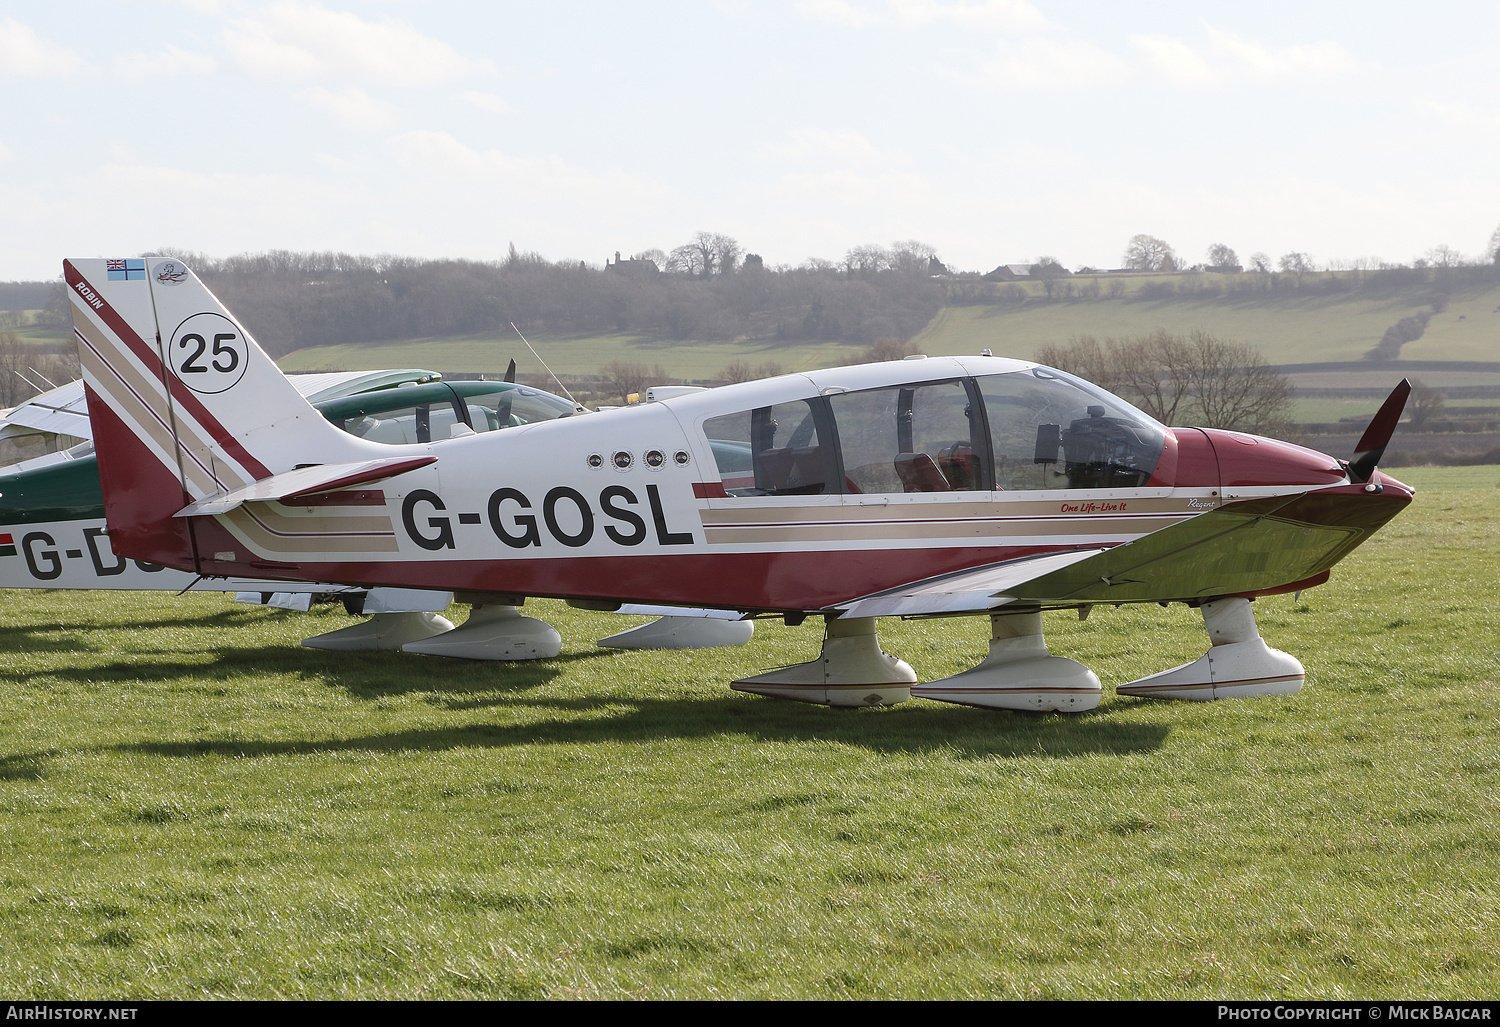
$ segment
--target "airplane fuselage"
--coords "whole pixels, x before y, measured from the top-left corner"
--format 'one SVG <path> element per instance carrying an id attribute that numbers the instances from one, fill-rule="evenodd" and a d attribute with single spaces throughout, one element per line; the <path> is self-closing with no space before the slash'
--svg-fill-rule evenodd
<path id="1" fill-rule="evenodd" d="M 1070 487 L 1061 470 L 1043 467 L 1035 484 L 1064 487 L 1002 487 L 995 430 L 982 439 L 971 407 L 998 376 L 1029 374 L 1030 365 L 993 358 L 923 360 L 795 375 L 417 448 L 439 460 L 370 488 L 322 495 L 313 504 L 248 503 L 218 518 L 192 518 L 202 574 L 273 576 L 284 566 L 320 580 L 522 595 L 570 597 L 773 611 L 820 610 L 897 585 L 973 567 L 1050 552 L 1120 546 L 1232 503 L 1316 492 L 1350 505 L 1363 536 L 1377 501 L 1388 519 L 1410 495 L 1396 487 L 1376 498 L 1349 484 L 1337 460 L 1272 440 L 1192 429 L 1164 430 L 1152 465 L 1136 469 L 1129 487 Z M 882 424 L 863 450 L 851 441 L 852 414 L 841 420 L 839 397 L 931 387 L 936 383 L 970 406 L 964 439 L 940 441 L 974 452 L 972 481 L 937 483 L 927 492 L 872 460 L 855 469 L 856 452 L 889 450 L 898 462 L 915 443 Z M 734 454 L 735 439 L 722 439 L 735 416 L 792 409 L 814 425 L 800 446 L 759 445 L 788 439 L 753 439 Z M 1248 593 L 1305 581 L 1306 555 L 1288 551 L 1286 562 L 1262 554 Z M 815 481 L 777 488 L 769 465 L 790 450 L 819 469 Z M 1165 582 L 1145 599 L 1195 598 L 1198 592 Z M 1030 449 L 1013 463 L 1013 484 L 1038 466 Z M 1291 532 L 1327 547 L 1300 524 Z"/>

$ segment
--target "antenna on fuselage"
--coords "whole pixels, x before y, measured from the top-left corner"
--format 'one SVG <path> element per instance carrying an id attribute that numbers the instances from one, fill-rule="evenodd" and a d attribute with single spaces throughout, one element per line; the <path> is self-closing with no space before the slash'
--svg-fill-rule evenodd
<path id="1" fill-rule="evenodd" d="M 556 374 L 552 372 L 529 342 L 512 321 L 510 325 L 534 356 L 558 385 L 569 400 L 574 403 L 574 413 L 584 413 L 589 412 L 572 395 Z"/>

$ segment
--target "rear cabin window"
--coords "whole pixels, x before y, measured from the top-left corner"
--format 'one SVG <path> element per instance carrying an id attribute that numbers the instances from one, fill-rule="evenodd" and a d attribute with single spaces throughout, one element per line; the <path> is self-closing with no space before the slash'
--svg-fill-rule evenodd
<path id="1" fill-rule="evenodd" d="M 841 491 L 829 484 L 833 479 L 832 455 L 820 438 L 812 405 L 805 401 L 763 407 L 708 419 L 703 425 L 726 491 L 733 496 L 822 495 Z"/>
<path id="2" fill-rule="evenodd" d="M 863 493 L 901 493 L 966 491 L 981 488 L 984 477 L 975 457 L 969 396 L 962 380 L 835 394 L 829 398 L 841 449 L 847 491 Z"/>

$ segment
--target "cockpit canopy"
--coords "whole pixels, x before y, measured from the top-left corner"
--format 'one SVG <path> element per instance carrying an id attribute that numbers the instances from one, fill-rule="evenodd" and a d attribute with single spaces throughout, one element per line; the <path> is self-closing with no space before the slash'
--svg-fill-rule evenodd
<path id="1" fill-rule="evenodd" d="M 1164 450 L 1167 428 L 1113 395 L 1063 372 L 1035 367 L 1011 372 L 852 391 L 764 406 L 708 419 L 703 423 L 726 491 L 730 496 L 757 496 L 1119 488 L 1143 487 L 1150 479 Z"/>

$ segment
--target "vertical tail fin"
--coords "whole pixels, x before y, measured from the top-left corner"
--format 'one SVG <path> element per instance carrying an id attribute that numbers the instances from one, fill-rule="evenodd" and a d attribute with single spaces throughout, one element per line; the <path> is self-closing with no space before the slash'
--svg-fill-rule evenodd
<path id="1" fill-rule="evenodd" d="M 98 456 L 112 543 L 117 554 L 178 566 L 198 564 L 189 524 L 172 516 L 191 502 L 236 489 L 302 463 L 320 463 L 352 458 L 363 447 L 320 417 L 245 330 L 185 265 L 170 258 L 66 260 L 64 269 Z"/>

